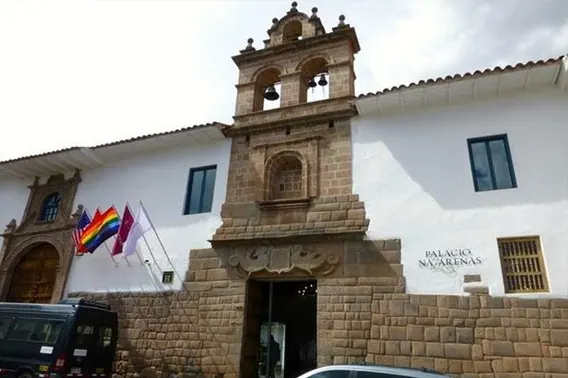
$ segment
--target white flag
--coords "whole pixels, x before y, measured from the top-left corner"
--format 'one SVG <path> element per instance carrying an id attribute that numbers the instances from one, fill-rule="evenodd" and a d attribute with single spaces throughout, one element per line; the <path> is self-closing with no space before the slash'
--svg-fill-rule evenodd
<path id="1" fill-rule="evenodd" d="M 134 222 L 126 239 L 123 246 L 123 255 L 128 256 L 134 254 L 136 251 L 136 246 L 139 239 L 148 231 L 153 228 L 144 209 L 141 207 L 137 212 Z"/>

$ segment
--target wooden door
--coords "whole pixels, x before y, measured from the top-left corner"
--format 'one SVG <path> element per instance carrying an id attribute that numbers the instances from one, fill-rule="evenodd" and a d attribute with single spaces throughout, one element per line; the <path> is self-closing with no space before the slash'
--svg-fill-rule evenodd
<path id="1" fill-rule="evenodd" d="M 10 288 L 7 299 L 10 302 L 45 303 L 50 303 L 55 285 L 59 257 L 55 247 L 49 244 L 43 244 L 34 248 L 27 253 L 18 264 L 13 273 Z"/>

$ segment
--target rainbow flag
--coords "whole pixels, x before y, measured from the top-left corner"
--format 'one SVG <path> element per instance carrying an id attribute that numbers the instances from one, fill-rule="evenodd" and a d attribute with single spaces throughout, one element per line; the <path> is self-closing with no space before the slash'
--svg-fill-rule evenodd
<path id="1" fill-rule="evenodd" d="M 114 206 L 112 206 L 103 213 L 97 212 L 88 227 L 84 230 L 80 242 L 89 253 L 92 253 L 103 243 L 118 232 L 120 225 L 120 218 Z"/>

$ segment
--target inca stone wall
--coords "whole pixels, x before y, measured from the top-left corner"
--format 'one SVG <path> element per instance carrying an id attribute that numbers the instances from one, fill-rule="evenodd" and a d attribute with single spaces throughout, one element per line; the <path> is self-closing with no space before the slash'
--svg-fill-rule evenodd
<path id="1" fill-rule="evenodd" d="M 383 271 L 384 277 L 318 278 L 318 364 L 325 364 L 363 361 L 396 366 L 425 367 L 458 376 L 486 378 L 509 377 L 568 377 L 568 300 L 544 299 L 497 298 L 485 295 L 473 296 L 404 295 L 404 279 L 397 268 Z M 230 278 L 213 250 L 192 251 L 191 268 L 187 275 L 186 291 L 180 293 L 91 295 L 79 292 L 73 295 L 108 301 L 120 314 L 120 343 L 116 366 L 116 374 L 132 377 L 150 368 L 161 374 L 182 373 L 191 365 L 197 366 L 205 377 L 238 377 L 239 371 L 245 302 L 245 281 Z M 384 261 L 393 261 L 395 254 L 385 252 Z"/>
<path id="2" fill-rule="evenodd" d="M 503 298 L 485 296 L 445 296 L 386 293 L 384 289 L 389 285 L 391 279 L 373 278 L 318 280 L 318 318 L 322 324 L 318 342 L 319 362 L 323 364 L 361 361 L 398 366 L 431 368 L 442 372 L 471 377 L 568 377 L 568 300 Z"/>

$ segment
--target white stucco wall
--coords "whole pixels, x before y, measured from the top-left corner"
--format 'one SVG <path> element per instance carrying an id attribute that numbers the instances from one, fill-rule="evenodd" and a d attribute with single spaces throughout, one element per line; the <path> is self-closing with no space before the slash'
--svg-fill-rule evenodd
<path id="1" fill-rule="evenodd" d="M 353 170 L 354 190 L 365 203 L 367 215 L 371 220 L 369 238 L 399 237 L 402 243 L 402 260 L 409 293 L 462 293 L 464 274 L 480 274 L 484 285 L 488 285 L 492 295 L 504 295 L 504 288 L 496 238 L 540 235 L 550 288 L 550 296 L 568 296 L 568 147 L 568 94 L 548 89 L 544 92 L 520 95 L 516 97 L 422 110 L 407 114 L 384 116 L 367 116 L 355 119 L 352 124 L 353 138 Z M 508 136 L 518 187 L 514 189 L 479 192 L 474 191 L 467 145 L 467 138 L 503 134 Z M 419 260 L 424 259 L 426 251 L 466 248 L 482 260 L 482 265 L 458 268 L 455 274 L 438 272 L 419 267 Z M 523 296 L 548 296 L 541 294 Z"/>
<path id="2" fill-rule="evenodd" d="M 21 223 L 23 214 L 25 209 L 30 191 L 27 186 L 32 184 L 33 180 L 26 182 L 20 180 L 3 177 L 0 180 L 0 212 L 1 218 L 0 222 L 1 231 L 4 231 L 6 225 L 13 219 L 15 219 L 18 225 Z M 0 251 L 0 262 L 3 260 L 2 251 Z M 3 240 L 0 236 L 0 244 Z"/>
<path id="3" fill-rule="evenodd" d="M 101 169 L 83 172 L 83 180 L 78 189 L 75 200 L 75 208 L 79 203 L 86 207 L 92 216 L 98 207 L 103 211 L 114 204 L 121 217 L 127 201 L 135 214 L 141 200 L 160 238 L 151 231 L 145 234 L 150 249 L 142 239 L 137 247 L 143 260 L 149 260 L 149 265 L 142 265 L 136 254 L 125 259 L 121 254 L 115 257 L 117 268 L 109 254 L 114 242 L 114 237 L 107 241 L 108 250 L 102 245 L 94 253 L 74 257 L 65 293 L 81 291 L 152 291 L 179 288 L 188 268 L 190 249 L 211 247 L 208 241 L 221 223 L 220 211 L 225 199 L 230 149 L 230 139 L 203 143 L 126 159 Z M 183 212 L 190 168 L 217 164 L 212 212 L 183 216 Z M 162 271 L 176 271 L 173 285 L 162 284 Z M 158 240 L 161 240 L 173 264 L 169 264 Z"/>

